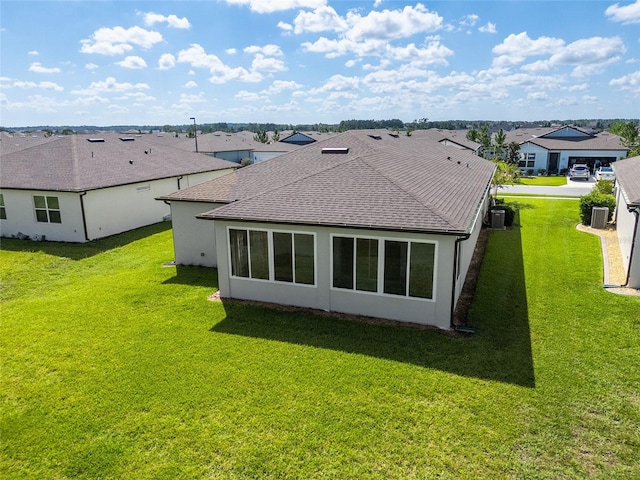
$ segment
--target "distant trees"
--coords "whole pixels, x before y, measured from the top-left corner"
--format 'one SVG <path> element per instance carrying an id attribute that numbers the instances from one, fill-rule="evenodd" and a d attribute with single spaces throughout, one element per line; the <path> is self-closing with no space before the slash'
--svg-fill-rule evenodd
<path id="1" fill-rule="evenodd" d="M 338 126 L 338 131 L 357 130 L 365 129 L 404 128 L 405 126 L 404 122 L 398 119 L 384 120 L 342 120 Z"/>
<path id="2" fill-rule="evenodd" d="M 260 130 L 253 136 L 254 141 L 266 144 L 269 141 L 267 132 L 264 130 Z"/>

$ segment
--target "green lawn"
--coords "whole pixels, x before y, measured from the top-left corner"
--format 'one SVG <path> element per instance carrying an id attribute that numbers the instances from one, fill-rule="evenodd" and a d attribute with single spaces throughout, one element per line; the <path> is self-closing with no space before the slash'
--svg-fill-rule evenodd
<path id="1" fill-rule="evenodd" d="M 524 185 L 537 186 L 562 186 L 567 184 L 567 180 L 565 176 L 540 176 L 542 177 L 520 178 L 520 184 Z"/>
<path id="2" fill-rule="evenodd" d="M 437 332 L 357 323 L 306 314 L 276 312 L 259 307 L 206 301 L 217 281 L 214 269 L 162 267 L 172 256 L 171 232 L 163 224 L 86 246 L 3 240 L 0 261 L 2 277 L 0 472 L 1 478 L 157 478 L 417 478 L 486 479 L 640 478 L 640 366 L 640 298 L 618 296 L 603 291 L 599 238 L 576 230 L 578 211 L 575 201 L 518 198 L 521 209 L 514 229 L 492 232 L 470 316 L 476 335 L 460 339 Z"/>

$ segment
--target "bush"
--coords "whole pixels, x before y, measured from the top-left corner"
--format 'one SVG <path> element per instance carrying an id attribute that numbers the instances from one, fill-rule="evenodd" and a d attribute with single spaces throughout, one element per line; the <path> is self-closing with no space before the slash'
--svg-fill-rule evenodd
<path id="1" fill-rule="evenodd" d="M 245 157 L 246 158 L 242 158 L 240 162 L 241 167 L 243 167 L 248 166 L 253 164 L 253 160 L 251 158 Z"/>
<path id="2" fill-rule="evenodd" d="M 512 226 L 515 218 L 515 209 L 510 205 L 505 203 L 503 199 L 496 199 L 495 204 L 489 208 L 489 215 L 491 215 L 491 212 L 495 210 L 505 210 L 505 226 L 508 227 Z"/>
<path id="3" fill-rule="evenodd" d="M 584 225 L 591 225 L 592 207 L 606 207 L 609 209 L 608 220 L 609 222 L 612 218 L 615 208 L 616 202 L 614 197 L 610 194 L 602 193 L 594 189 L 590 194 L 580 197 L 580 213 L 581 223 Z"/>
<path id="4" fill-rule="evenodd" d="M 528 176 L 532 176 L 534 172 L 535 171 L 531 168 L 530 168 L 526 170 Z"/>
<path id="5" fill-rule="evenodd" d="M 599 192 L 599 193 L 611 195 L 613 194 L 614 182 L 611 180 L 598 180 L 595 186 L 595 190 Z"/>

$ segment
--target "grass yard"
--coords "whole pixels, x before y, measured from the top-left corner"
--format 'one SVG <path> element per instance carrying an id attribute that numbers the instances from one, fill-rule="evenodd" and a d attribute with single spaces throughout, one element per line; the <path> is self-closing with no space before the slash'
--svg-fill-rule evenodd
<path id="1" fill-rule="evenodd" d="M 562 186 L 567 184 L 567 180 L 565 176 L 542 176 L 538 177 L 524 177 L 520 179 L 520 185 L 537 186 Z"/>
<path id="2" fill-rule="evenodd" d="M 162 267 L 173 258 L 170 229 L 161 224 L 87 246 L 3 240 L 0 261 L 2 275 L 0 476 L 4 479 L 65 478 L 186 478 L 417 478 L 486 479 L 640 478 L 640 334 L 640 298 L 616 296 L 603 290 L 599 238 L 576 230 L 578 211 L 575 201 L 518 198 L 521 209 L 514 229 L 491 232 L 470 318 L 477 331 L 473 337 L 457 338 L 432 331 L 362 324 L 307 314 L 274 311 L 254 306 L 206 301 L 217 281 L 213 269 Z"/>

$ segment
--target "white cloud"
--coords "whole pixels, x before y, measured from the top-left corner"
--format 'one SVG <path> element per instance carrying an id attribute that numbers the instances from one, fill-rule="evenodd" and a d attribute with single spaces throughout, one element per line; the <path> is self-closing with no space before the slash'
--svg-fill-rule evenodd
<path id="1" fill-rule="evenodd" d="M 310 90 L 310 94 L 315 94 L 335 92 L 342 92 L 358 90 L 360 81 L 359 77 L 347 77 L 337 74 L 339 75 L 334 75 L 323 85 L 321 87 Z"/>
<path id="2" fill-rule="evenodd" d="M 567 89 L 571 92 L 578 91 L 582 91 L 587 90 L 589 89 L 589 85 L 587 83 L 583 83 L 581 84 L 573 85 Z"/>
<path id="3" fill-rule="evenodd" d="M 389 40 L 409 37 L 419 33 L 434 32 L 442 28 L 442 18 L 436 13 L 432 13 L 423 5 L 419 3 L 414 6 L 406 6 L 401 10 L 394 10 L 372 11 L 363 17 L 354 11 L 348 12 L 346 20 L 351 27 L 345 34 L 346 38 L 356 41 L 375 39 L 380 40 Z"/>
<path id="4" fill-rule="evenodd" d="M 612 79 L 609 83 L 610 86 L 614 86 L 618 87 L 623 90 L 627 90 L 635 92 L 640 93 L 640 71 L 637 71 L 618 78 Z"/>
<path id="5" fill-rule="evenodd" d="M 604 67 L 619 60 L 626 50 L 622 39 L 618 37 L 609 38 L 595 37 L 587 39 L 582 39 L 572 43 L 560 49 L 549 58 L 549 62 L 554 65 L 575 65 L 573 76 L 585 76 L 600 73 Z"/>
<path id="6" fill-rule="evenodd" d="M 85 65 L 85 69 L 90 70 L 94 70 L 99 68 L 99 66 L 97 64 L 93 63 L 88 63 L 86 64 Z"/>
<path id="7" fill-rule="evenodd" d="M 285 90 L 293 90 L 302 88 L 302 85 L 294 81 L 288 81 L 276 80 L 266 89 L 261 92 L 261 93 L 270 95 L 280 93 Z"/>
<path id="8" fill-rule="evenodd" d="M 144 21 L 147 26 L 152 26 L 157 23 L 161 23 L 166 22 L 169 27 L 179 29 L 190 29 L 191 25 L 186 17 L 179 18 L 175 15 L 164 16 L 163 15 L 150 12 L 145 14 L 144 15 Z"/>
<path id="9" fill-rule="evenodd" d="M 196 82 L 194 81 L 189 81 L 183 86 L 186 88 L 196 88 L 198 86 Z"/>
<path id="10" fill-rule="evenodd" d="M 530 72 L 549 71 L 552 67 L 552 63 L 547 60 L 540 60 L 530 64 L 524 65 L 520 69 Z"/>
<path id="11" fill-rule="evenodd" d="M 226 53 L 229 55 L 235 55 L 237 53 L 237 49 L 235 48 L 229 48 L 225 50 L 225 54 Z"/>
<path id="12" fill-rule="evenodd" d="M 608 7 L 605 11 L 605 15 L 611 20 L 616 22 L 620 22 L 624 24 L 631 24 L 640 23 L 640 0 L 636 0 L 634 3 L 622 6 L 617 3 Z"/>
<path id="13" fill-rule="evenodd" d="M 252 11 L 259 13 L 272 13 L 277 11 L 281 11 L 300 8 L 306 8 L 311 9 L 320 7 L 326 5 L 327 1 L 325 0 L 224 0 L 229 4 L 236 5 L 249 6 Z"/>
<path id="14" fill-rule="evenodd" d="M 283 56 L 283 53 L 279 46 L 274 44 L 269 44 L 262 47 L 253 45 L 253 46 L 246 47 L 243 51 L 250 54 L 256 54 L 260 53 L 266 56 Z"/>
<path id="15" fill-rule="evenodd" d="M 28 52 L 28 55 L 33 56 L 38 56 L 39 54 L 39 52 L 34 50 Z"/>
<path id="16" fill-rule="evenodd" d="M 89 39 L 85 39 L 81 40 L 82 46 L 80 50 L 81 53 L 87 53 L 107 55 L 120 55 L 132 50 L 134 45 L 147 49 L 163 40 L 162 35 L 158 32 L 146 30 L 137 26 L 126 29 L 120 26 L 112 28 L 101 28 L 94 32 Z"/>
<path id="17" fill-rule="evenodd" d="M 528 93 L 527 98 L 531 100 L 541 101 L 546 100 L 549 98 L 548 94 L 545 92 L 532 92 Z"/>
<path id="18" fill-rule="evenodd" d="M 286 71 L 287 68 L 282 60 L 278 59 L 265 57 L 261 54 L 257 54 L 254 59 L 250 68 L 254 71 L 275 72 L 282 71 Z"/>
<path id="19" fill-rule="evenodd" d="M 440 44 L 438 40 L 434 40 L 425 48 L 421 48 L 417 47 L 412 43 L 404 47 L 393 47 L 387 46 L 386 53 L 388 58 L 391 58 L 405 62 L 408 62 L 412 65 L 418 65 L 422 66 L 426 65 L 435 64 L 448 65 L 446 57 L 453 55 L 453 51 Z"/>
<path id="20" fill-rule="evenodd" d="M 337 13 L 332 7 L 327 6 L 323 6 L 316 9 L 312 12 L 308 12 L 300 11 L 294 21 L 294 33 L 299 34 L 306 32 L 318 32 L 329 31 L 342 32 L 347 30 L 350 27 L 346 20 L 341 17 Z"/>
<path id="21" fill-rule="evenodd" d="M 499 56 L 494 59 L 493 65 L 500 66 L 511 65 L 521 63 L 527 58 L 531 56 L 538 56 L 552 54 L 566 44 L 563 40 L 549 37 L 540 37 L 535 40 L 530 39 L 525 31 L 521 33 L 509 35 L 503 42 L 492 49 L 492 52 Z"/>
<path id="22" fill-rule="evenodd" d="M 142 83 L 133 84 L 131 83 L 118 83 L 114 77 L 107 77 L 104 81 L 92 82 L 88 88 L 79 90 L 73 90 L 71 93 L 84 96 L 95 95 L 99 93 L 121 93 L 133 90 L 145 90 L 150 88 L 148 84 Z"/>
<path id="23" fill-rule="evenodd" d="M 241 67 L 233 68 L 225 64 L 215 55 L 211 54 L 207 54 L 203 47 L 197 44 L 192 44 L 188 49 L 182 50 L 178 53 L 177 61 L 181 63 L 187 63 L 196 68 L 207 68 L 211 74 L 210 81 L 217 84 L 224 83 L 233 80 L 238 80 L 248 82 L 258 82 L 262 80 L 262 75 L 257 72 L 249 72 L 245 69 Z"/>
<path id="24" fill-rule="evenodd" d="M 464 16 L 459 22 L 460 26 L 464 28 L 472 27 L 476 25 L 479 19 L 479 16 L 475 14 L 471 14 Z"/>
<path id="25" fill-rule="evenodd" d="M 158 69 L 161 70 L 168 70 L 174 67 L 176 63 L 176 59 L 174 55 L 172 54 L 167 53 L 162 55 L 161 56 L 158 61 Z"/>
<path id="26" fill-rule="evenodd" d="M 234 97 L 235 98 L 245 101 L 253 101 L 264 100 L 264 97 L 254 92 L 250 92 L 243 90 L 235 94 Z"/>
<path id="27" fill-rule="evenodd" d="M 64 87 L 61 86 L 53 82 L 47 81 L 42 81 L 44 82 L 40 82 L 38 86 L 43 89 L 48 90 L 52 90 L 57 92 L 61 92 L 64 91 Z"/>
<path id="28" fill-rule="evenodd" d="M 290 32 L 293 31 L 294 27 L 292 25 L 282 21 L 279 21 L 277 25 L 278 27 L 286 32 Z"/>
<path id="29" fill-rule="evenodd" d="M 133 69 L 142 69 L 148 67 L 144 59 L 138 56 L 127 56 L 125 59 L 119 62 L 114 62 L 118 65 L 124 68 Z"/>
<path id="30" fill-rule="evenodd" d="M 35 88 L 37 87 L 37 83 L 32 81 L 14 81 L 13 86 L 17 88 L 28 89 Z"/>
<path id="31" fill-rule="evenodd" d="M 35 62 L 30 65 L 30 66 L 28 70 L 35 73 L 60 73 L 61 69 L 56 67 L 52 68 L 49 68 L 45 67 L 39 62 Z"/>
<path id="32" fill-rule="evenodd" d="M 491 22 L 488 22 L 487 24 L 478 28 L 479 31 L 483 33 L 488 33 L 492 34 L 497 33 L 496 26 L 497 25 Z"/>

